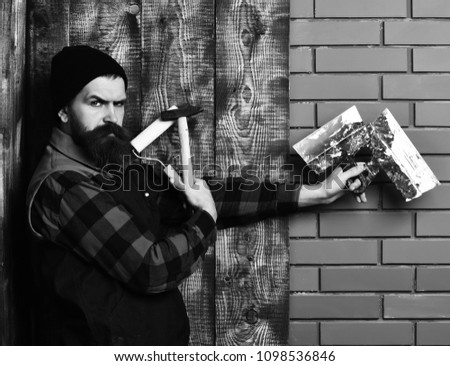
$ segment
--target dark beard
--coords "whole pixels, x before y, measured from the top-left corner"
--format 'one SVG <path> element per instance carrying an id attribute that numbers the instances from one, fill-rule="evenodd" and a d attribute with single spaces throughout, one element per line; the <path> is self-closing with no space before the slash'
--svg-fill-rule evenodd
<path id="1" fill-rule="evenodd" d="M 130 143 L 132 135 L 129 131 L 114 123 L 106 122 L 105 124 L 97 127 L 90 131 L 76 131 L 72 136 L 75 142 L 82 147 L 83 147 L 89 158 L 91 158 L 98 167 L 102 168 L 109 164 L 118 164 L 120 165 L 131 159 L 123 159 L 127 156 L 132 157 L 132 147 Z"/>

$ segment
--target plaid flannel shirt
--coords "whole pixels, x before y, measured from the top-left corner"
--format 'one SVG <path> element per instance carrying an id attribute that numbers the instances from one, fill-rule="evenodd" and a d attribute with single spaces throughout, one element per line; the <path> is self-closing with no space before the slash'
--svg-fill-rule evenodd
<path id="1" fill-rule="evenodd" d="M 47 162 L 50 172 L 39 182 L 35 191 L 29 190 L 28 199 L 30 224 L 33 230 L 45 238 L 75 252 L 86 260 L 99 266 L 116 279 L 131 288 L 142 293 L 156 293 L 174 288 L 195 270 L 209 247 L 216 240 L 216 224 L 207 212 L 199 209 L 184 221 L 166 229 L 162 238 L 158 230 L 149 223 L 144 222 L 109 192 L 101 187 L 96 178 L 101 173 L 88 160 L 69 136 L 57 129 L 53 132 L 51 143 L 47 148 Z M 292 212 L 297 209 L 299 185 L 274 184 L 257 182 L 251 183 L 242 179 L 210 180 L 209 184 L 217 207 L 219 228 L 240 224 L 247 224 L 270 216 Z M 158 210 L 165 210 L 164 215 L 171 215 L 171 207 L 178 198 L 158 195 L 155 200 Z"/>

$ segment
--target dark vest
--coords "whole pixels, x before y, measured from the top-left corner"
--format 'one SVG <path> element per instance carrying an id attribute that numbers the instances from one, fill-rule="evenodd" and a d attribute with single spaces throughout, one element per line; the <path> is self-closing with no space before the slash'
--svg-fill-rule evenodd
<path id="1" fill-rule="evenodd" d="M 156 294 L 143 294 L 132 291 L 92 264 L 86 262 L 75 254 L 53 243 L 41 240 L 35 247 L 36 271 L 38 287 L 37 292 L 39 299 L 35 314 L 36 343 L 42 345 L 187 345 L 189 340 L 189 324 L 182 296 L 178 289 Z M 176 196 L 170 208 L 171 213 L 166 215 L 157 204 L 160 196 L 150 185 L 145 193 L 137 188 L 143 186 L 130 179 L 133 183 L 124 187 L 123 183 L 110 191 L 118 203 L 122 204 L 139 219 L 138 225 L 147 225 L 151 222 L 157 237 L 163 237 L 169 227 L 186 219 L 188 214 Z M 40 178 L 34 184 L 34 190 L 37 191 L 41 183 L 49 174 L 38 174 Z M 111 180 L 104 182 L 102 175 L 98 174 L 92 179 L 111 185 Z M 32 201 L 37 193 L 32 191 Z M 160 180 L 166 178 L 157 174 Z M 176 195 L 177 191 L 170 193 Z"/>

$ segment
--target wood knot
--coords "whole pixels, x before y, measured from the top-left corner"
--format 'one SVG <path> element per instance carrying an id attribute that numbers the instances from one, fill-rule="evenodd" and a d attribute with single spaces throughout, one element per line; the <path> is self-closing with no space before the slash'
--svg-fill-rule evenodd
<path id="1" fill-rule="evenodd" d="M 166 28 L 169 22 L 167 17 L 163 15 L 161 15 L 159 19 L 159 24 L 162 28 Z"/>
<path id="2" fill-rule="evenodd" d="M 243 45 L 247 47 L 250 47 L 253 41 L 253 37 L 254 38 L 252 34 L 248 29 L 244 29 L 241 34 L 241 37 Z"/>
<path id="3" fill-rule="evenodd" d="M 252 91 L 250 87 L 246 85 L 242 93 L 242 96 L 246 103 L 249 103 L 251 99 L 252 95 Z"/>
<path id="4" fill-rule="evenodd" d="M 46 11 L 33 11 L 31 14 L 32 16 L 35 29 L 39 30 L 40 34 L 38 35 L 41 36 L 46 35 L 48 31 L 50 28 L 50 18 Z"/>
<path id="5" fill-rule="evenodd" d="M 267 26 L 263 23 L 261 14 L 259 11 L 255 10 L 252 17 L 251 22 L 252 27 L 253 31 L 257 38 L 263 35 L 267 32 Z"/>
<path id="6" fill-rule="evenodd" d="M 230 276 L 226 276 L 224 277 L 224 281 L 226 284 L 230 284 L 231 282 L 231 277 Z"/>
<path id="7" fill-rule="evenodd" d="M 140 12 L 140 8 L 138 4 L 134 3 L 130 3 L 128 6 L 127 12 L 135 16 L 139 14 Z"/>
<path id="8" fill-rule="evenodd" d="M 245 321 L 249 324 L 256 324 L 258 321 L 258 313 L 257 311 L 253 309 L 250 309 L 245 312 Z"/>

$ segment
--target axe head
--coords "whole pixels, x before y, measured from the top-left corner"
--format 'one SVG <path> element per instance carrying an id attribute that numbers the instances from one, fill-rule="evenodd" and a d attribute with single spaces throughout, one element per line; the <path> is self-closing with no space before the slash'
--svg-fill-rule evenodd
<path id="1" fill-rule="evenodd" d="M 201 107 L 188 104 L 184 104 L 179 106 L 172 106 L 167 110 L 162 112 L 160 117 L 152 123 L 130 142 L 134 149 L 138 154 L 142 151 L 177 121 L 180 117 L 189 117 L 197 114 L 203 111 Z"/>

